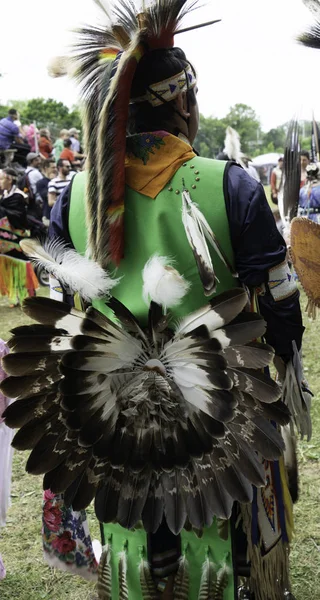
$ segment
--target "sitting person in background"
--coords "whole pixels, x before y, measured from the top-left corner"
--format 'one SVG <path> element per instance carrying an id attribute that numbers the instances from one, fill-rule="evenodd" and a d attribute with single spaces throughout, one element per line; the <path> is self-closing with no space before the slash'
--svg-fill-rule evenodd
<path id="1" fill-rule="evenodd" d="M 41 156 L 43 159 L 47 159 L 51 156 L 53 149 L 52 141 L 51 140 L 50 136 L 50 132 L 48 129 L 44 128 L 40 129 L 39 148 L 39 152 Z"/>
<path id="2" fill-rule="evenodd" d="M 18 118 L 18 114 L 15 108 L 8 111 L 8 116 L 0 120 L 0 149 L 7 149 L 11 148 L 15 141 L 19 144 L 24 144 L 24 141 L 20 133 L 19 127 L 14 123 Z"/>
<path id="3" fill-rule="evenodd" d="M 69 134 L 67 129 L 62 129 L 60 132 L 59 136 L 56 140 L 53 147 L 53 151 L 56 162 L 59 160 L 61 154 L 64 149 L 64 140 L 68 138 Z"/>
<path id="4" fill-rule="evenodd" d="M 43 174 L 43 178 L 37 182 L 36 187 L 37 192 L 36 197 L 37 201 L 42 204 L 42 220 L 44 224 L 48 226 L 50 217 L 51 209 L 48 204 L 48 188 L 50 181 L 54 179 L 57 175 L 57 169 L 55 161 L 53 158 L 44 160 L 42 170 Z"/>
<path id="5" fill-rule="evenodd" d="M 27 211 L 26 196 L 23 191 L 17 187 L 17 174 L 15 170 L 8 167 L 1 172 L 0 185 L 2 196 L 0 202 L 0 219 L 6 216 L 12 228 L 21 229 L 27 229 Z"/>
<path id="6" fill-rule="evenodd" d="M 72 143 L 70 139 L 71 138 L 68 138 L 64 140 L 64 148 L 62 152 L 61 151 L 60 159 L 64 159 L 70 161 L 71 165 L 73 163 L 75 159 L 75 155 L 73 151 L 71 149 Z"/>
<path id="7" fill-rule="evenodd" d="M 15 150 L 15 161 L 24 168 L 27 166 L 26 156 L 30 151 L 30 147 L 26 140 L 23 139 L 23 135 L 20 128 L 19 116 L 16 109 L 10 109 L 8 113 L 8 117 L 0 120 L 0 150 L 4 151 L 10 149 Z"/>
<path id="8" fill-rule="evenodd" d="M 64 189 L 70 182 L 72 178 L 71 171 L 71 166 L 70 161 L 60 158 L 57 163 L 58 176 L 51 180 L 48 186 L 48 207 L 52 208 L 61 193 Z"/>

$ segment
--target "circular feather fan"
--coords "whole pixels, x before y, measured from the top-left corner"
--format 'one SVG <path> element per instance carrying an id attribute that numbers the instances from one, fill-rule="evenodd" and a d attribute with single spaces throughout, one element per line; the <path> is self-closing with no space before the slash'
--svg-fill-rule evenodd
<path id="1" fill-rule="evenodd" d="M 282 425 L 289 421 L 289 410 L 279 401 L 280 387 L 262 371 L 274 356 L 272 348 L 255 340 L 265 332 L 265 323 L 259 315 L 243 312 L 247 299 L 244 289 L 234 289 L 217 296 L 202 308 L 184 318 L 174 329 L 169 327 L 168 317 L 156 303 L 150 305 L 148 326 L 144 329 L 127 308 L 114 298 L 108 303 L 118 322 L 113 322 L 91 307 L 84 314 L 76 311 L 66 304 L 43 298 L 26 299 L 23 310 L 39 324 L 15 328 L 10 344 L 11 352 L 4 360 L 4 368 L 10 376 L 1 385 L 6 396 L 18 398 L 4 413 L 7 426 L 20 428 L 14 439 L 14 448 L 32 450 L 27 465 L 28 473 L 45 474 L 44 485 L 55 493 L 64 492 L 66 502 L 76 510 L 86 507 L 95 498 L 96 517 L 103 522 L 115 522 L 132 529 L 140 520 L 148 533 L 156 531 L 164 517 L 172 533 L 178 534 L 187 522 L 197 529 L 210 525 L 214 516 L 229 518 L 234 500 L 249 503 L 252 499 L 252 485 L 263 486 L 265 478 L 262 459 L 277 459 L 285 448 L 281 436 L 270 420 Z"/>

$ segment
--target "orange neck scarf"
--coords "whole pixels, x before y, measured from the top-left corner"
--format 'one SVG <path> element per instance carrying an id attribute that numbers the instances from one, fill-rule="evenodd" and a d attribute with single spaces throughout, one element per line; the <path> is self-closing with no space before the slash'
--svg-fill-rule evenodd
<path id="1" fill-rule="evenodd" d="M 126 184 L 131 188 L 140 193 L 154 199 L 164 187 L 171 179 L 181 165 L 196 156 L 189 143 L 175 136 L 164 131 L 136 134 L 127 138 L 127 149 L 125 167 Z"/>

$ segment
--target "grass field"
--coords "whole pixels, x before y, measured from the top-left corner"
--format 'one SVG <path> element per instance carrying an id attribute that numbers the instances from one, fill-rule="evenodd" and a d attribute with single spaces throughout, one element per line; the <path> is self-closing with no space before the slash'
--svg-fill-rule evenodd
<path id="1" fill-rule="evenodd" d="M 27 475 L 24 470 L 26 458 L 25 453 L 15 453 L 14 460 L 12 494 L 12 506 L 9 512 L 7 526 L 0 533 L 0 548 L 7 570 L 7 576 L 0 584 L 0 600 L 91 600 L 95 597 L 94 586 L 78 578 L 45 566 L 42 558 L 41 535 L 41 479 Z M 313 437 L 311 443 L 299 442 L 300 480 L 300 499 L 295 508 L 295 537 L 291 553 L 291 577 L 296 600 L 320 600 L 320 478 L 319 474 L 320 458 L 320 407 L 319 403 L 320 387 L 319 337 L 319 320 L 312 325 L 305 316 L 304 360 L 309 383 L 315 395 L 313 402 Z M 18 309 L 9 309 L 5 301 L 0 301 L 0 337 L 8 340 L 10 328 L 29 321 Z M 98 538 L 97 524 L 91 507 L 89 511 L 89 520 L 93 535 Z M 302 293 L 302 308 L 306 303 L 305 297 Z"/>

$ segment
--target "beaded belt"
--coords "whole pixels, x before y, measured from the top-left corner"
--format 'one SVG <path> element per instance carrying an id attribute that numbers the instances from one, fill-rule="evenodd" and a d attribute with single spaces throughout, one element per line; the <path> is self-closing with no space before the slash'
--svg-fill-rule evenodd
<path id="1" fill-rule="evenodd" d="M 320 213 L 320 207 L 318 208 L 309 208 L 311 209 L 303 208 L 299 208 L 299 214 L 303 215 L 304 214 L 311 214 Z"/>

